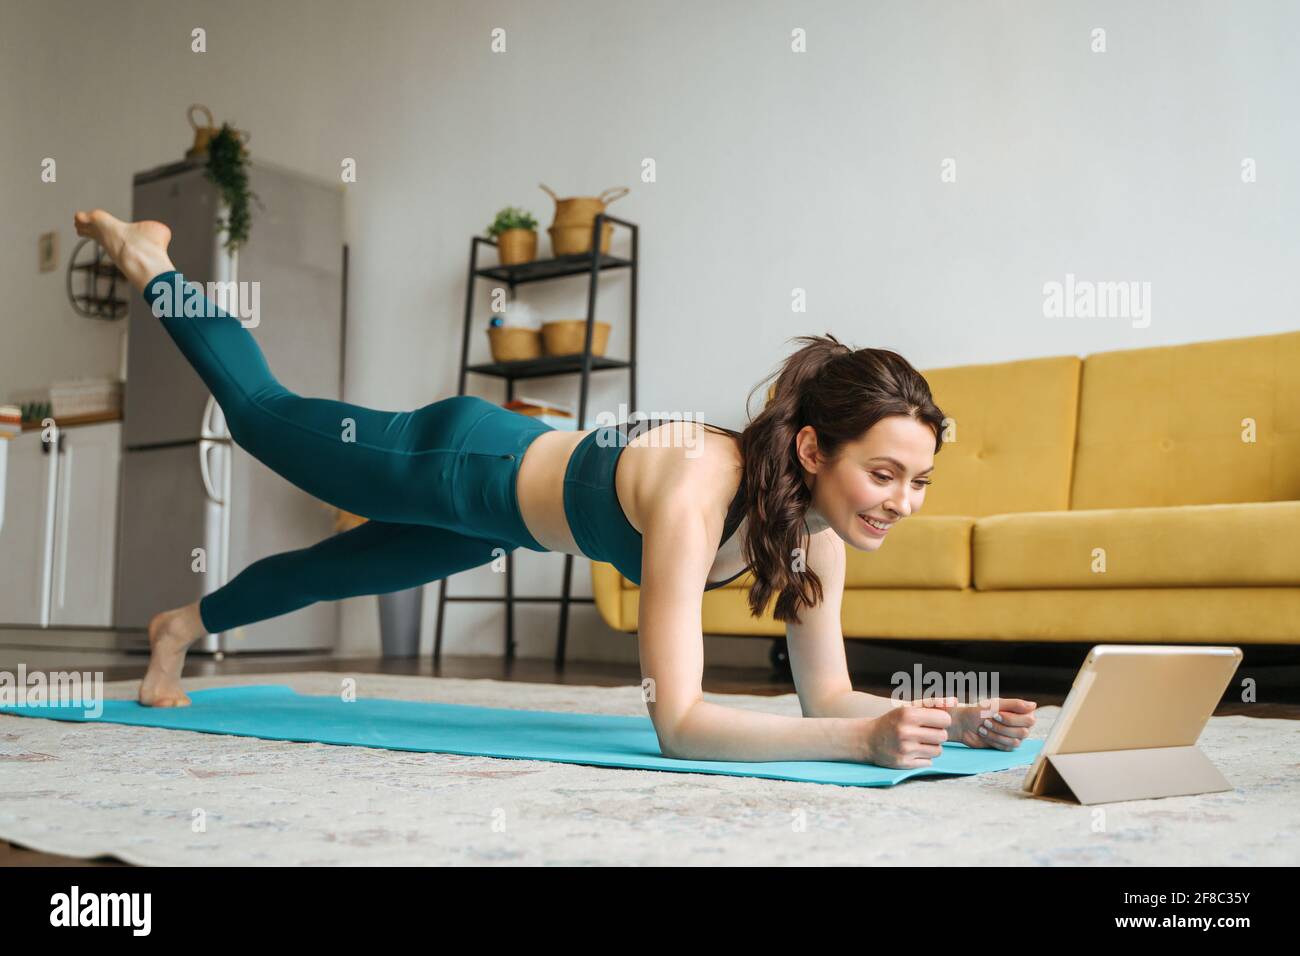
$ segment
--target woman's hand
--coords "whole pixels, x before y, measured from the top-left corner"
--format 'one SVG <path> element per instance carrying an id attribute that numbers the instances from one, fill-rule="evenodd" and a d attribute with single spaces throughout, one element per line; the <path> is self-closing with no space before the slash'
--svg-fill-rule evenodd
<path id="1" fill-rule="evenodd" d="M 1016 698 L 995 698 L 973 705 L 964 705 L 951 709 L 952 721 L 948 729 L 948 740 L 960 742 L 972 748 L 992 748 L 1007 751 L 1016 749 L 1022 740 L 1028 737 L 1035 720 L 1036 703 Z"/>
<path id="2" fill-rule="evenodd" d="M 887 768 L 906 769 L 931 766 L 933 758 L 940 755 L 943 743 L 949 736 L 953 719 L 950 713 L 959 704 L 956 696 L 909 701 L 896 700 L 893 708 L 881 716 L 864 720 L 864 761 Z"/>

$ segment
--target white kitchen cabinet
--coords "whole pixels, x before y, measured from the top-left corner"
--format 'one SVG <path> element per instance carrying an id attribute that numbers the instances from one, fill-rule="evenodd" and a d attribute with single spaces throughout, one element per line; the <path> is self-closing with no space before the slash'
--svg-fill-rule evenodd
<path id="1" fill-rule="evenodd" d="M 45 626 L 111 626 L 112 616 L 113 578 L 116 543 L 121 427 L 119 421 L 60 428 L 59 450 L 55 456 L 38 431 L 25 432 L 10 442 L 4 525 L 0 531 L 0 623 Z"/>
<path id="2" fill-rule="evenodd" d="M 119 422 L 65 428 L 59 459 L 49 623 L 59 625 L 85 625 L 110 626 L 112 621 L 121 427 Z"/>
<path id="3" fill-rule="evenodd" d="M 49 456 L 43 452 L 41 432 L 27 431 L 9 441 L 4 524 L 0 531 L 0 624 L 38 624 L 42 623 L 43 579 L 47 566 L 45 559 L 46 517 L 50 512 Z"/>

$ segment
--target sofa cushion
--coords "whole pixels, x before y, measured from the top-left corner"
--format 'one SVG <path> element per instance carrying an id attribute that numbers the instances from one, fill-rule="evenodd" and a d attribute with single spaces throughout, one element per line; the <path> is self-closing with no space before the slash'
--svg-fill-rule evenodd
<path id="1" fill-rule="evenodd" d="M 1300 586 L 1300 501 L 1286 501 L 1010 514 L 985 517 L 975 522 L 973 541 L 974 586 L 980 590 L 1151 587 Z"/>
<path id="2" fill-rule="evenodd" d="M 862 588 L 909 588 L 936 589 L 969 587 L 971 582 L 971 536 L 975 518 L 967 516 L 923 516 L 915 513 L 893 527 L 875 552 L 862 551 L 846 545 L 845 589 Z"/>
<path id="3" fill-rule="evenodd" d="M 1071 504 L 1072 509 L 1144 507 L 1300 499 L 1300 331 L 1280 334 L 1103 353 L 1088 356 L 1083 365 L 1078 441 Z"/>
<path id="4" fill-rule="evenodd" d="M 989 364 L 924 370 L 935 401 L 950 420 L 943 447 L 935 459 L 934 484 L 928 489 L 924 509 L 926 515 L 983 515 L 1022 511 L 1065 510 L 1069 506 L 1081 360 L 1074 355 Z"/>

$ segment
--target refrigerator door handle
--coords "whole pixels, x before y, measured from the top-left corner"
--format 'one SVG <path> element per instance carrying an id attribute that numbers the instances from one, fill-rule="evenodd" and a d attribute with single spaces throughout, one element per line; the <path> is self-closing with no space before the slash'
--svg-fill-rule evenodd
<path id="1" fill-rule="evenodd" d="M 48 627 L 50 622 L 54 569 L 55 531 L 58 502 L 59 451 L 63 438 L 62 430 L 57 425 L 53 426 L 50 440 L 42 439 L 42 451 L 49 456 L 46 475 L 46 503 L 42 550 L 41 601 L 39 612 L 39 626 Z"/>
<path id="2" fill-rule="evenodd" d="M 56 572 L 57 588 L 57 601 L 55 605 L 61 612 L 66 604 L 66 589 L 70 508 L 72 469 L 74 456 L 72 451 L 62 451 L 58 453 L 64 459 L 59 468 L 58 517 L 58 540 L 55 549 L 58 559 Z M 64 436 L 60 432 L 60 448 Z"/>
<path id="3" fill-rule="evenodd" d="M 198 446 L 201 476 L 205 492 L 212 502 L 219 505 L 225 505 L 224 496 L 216 489 L 213 479 L 212 471 L 209 464 L 209 452 L 220 447 L 224 442 L 205 438 L 200 440 Z"/>
<path id="4" fill-rule="evenodd" d="M 209 395 L 203 413 L 200 428 L 200 437 L 210 439 L 223 439 L 229 437 L 223 413 L 214 396 Z"/>

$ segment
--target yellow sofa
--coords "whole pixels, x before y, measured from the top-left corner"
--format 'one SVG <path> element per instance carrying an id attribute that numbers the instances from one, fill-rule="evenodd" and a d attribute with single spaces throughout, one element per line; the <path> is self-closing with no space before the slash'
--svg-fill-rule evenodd
<path id="1" fill-rule="evenodd" d="M 951 424 L 923 509 L 900 523 L 875 554 L 849 547 L 842 620 L 845 637 L 989 641 L 1300 644 L 1300 332 L 1180 345 L 929 370 L 924 373 Z M 768 614 L 751 618 L 745 599 L 750 574 L 704 595 L 703 624 L 705 634 L 781 637 L 785 627 Z M 636 631 L 639 589 L 609 564 L 592 562 L 594 603 L 611 628 Z"/>

